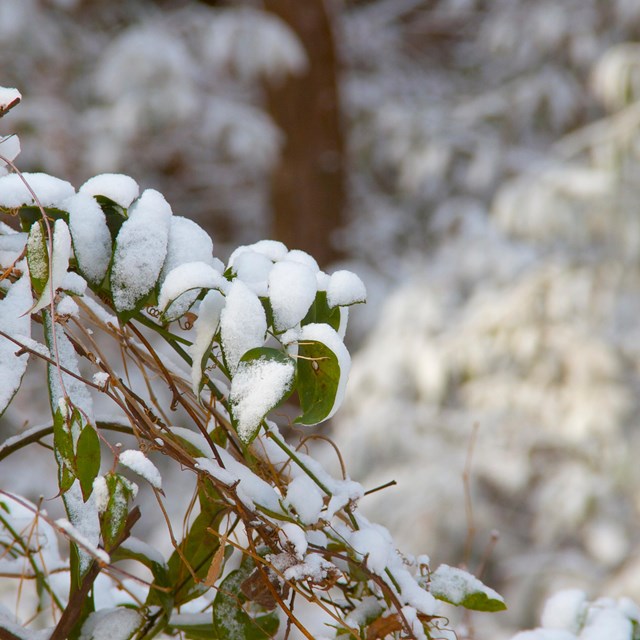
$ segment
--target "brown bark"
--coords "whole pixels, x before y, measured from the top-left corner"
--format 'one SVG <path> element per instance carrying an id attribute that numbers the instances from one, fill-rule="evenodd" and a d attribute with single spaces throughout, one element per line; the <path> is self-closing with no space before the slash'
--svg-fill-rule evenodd
<path id="1" fill-rule="evenodd" d="M 292 28 L 305 48 L 309 66 L 301 75 L 289 76 L 280 83 L 272 83 L 267 88 L 268 110 L 285 137 L 280 160 L 272 175 L 271 201 L 273 213 L 273 235 L 291 248 L 299 248 L 312 254 L 322 266 L 340 257 L 332 242 L 332 234 L 343 222 L 345 203 L 344 144 L 341 122 L 338 86 L 338 63 L 329 8 L 324 0 L 265 0 L 265 8 L 279 17 Z"/>

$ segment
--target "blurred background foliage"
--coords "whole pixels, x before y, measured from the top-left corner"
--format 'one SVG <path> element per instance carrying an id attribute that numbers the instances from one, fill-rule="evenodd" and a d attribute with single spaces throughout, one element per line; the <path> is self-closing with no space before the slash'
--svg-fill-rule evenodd
<path id="1" fill-rule="evenodd" d="M 533 626 L 543 597 L 561 586 L 580 586 L 593 596 L 626 594 L 640 601 L 640 470 L 637 465 L 640 376 L 640 3 L 636 0 L 273 0 L 248 2 L 49 0 L 1 0 L 0 5 L 0 84 L 20 89 L 24 105 L 2 121 L 2 133 L 18 132 L 23 146 L 19 168 L 56 174 L 78 185 L 97 172 L 123 172 L 165 193 L 177 214 L 192 217 L 211 231 L 220 258 L 227 259 L 231 247 L 270 236 L 314 254 L 324 266 L 349 263 L 369 284 L 370 304 L 353 315 L 356 352 L 346 406 L 334 421 L 333 432 L 353 477 L 371 487 L 393 478 L 399 485 L 368 498 L 368 510 L 414 552 L 428 550 L 435 561 L 478 567 L 494 528 L 501 535 L 488 563 L 488 582 L 506 596 L 511 611 L 476 622 L 492 638 L 508 637 L 509 629 Z M 464 470 L 470 471 L 472 521 L 465 509 Z M 7 430 L 22 424 L 17 408 L 0 422 Z"/>

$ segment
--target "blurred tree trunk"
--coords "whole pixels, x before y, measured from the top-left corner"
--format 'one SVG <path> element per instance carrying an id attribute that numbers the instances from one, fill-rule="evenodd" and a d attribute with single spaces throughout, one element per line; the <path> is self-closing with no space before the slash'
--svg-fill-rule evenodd
<path id="1" fill-rule="evenodd" d="M 283 133 L 285 139 L 280 161 L 272 176 L 271 201 L 274 218 L 273 228 L 274 236 L 292 248 L 298 248 L 311 253 L 322 266 L 340 256 L 331 242 L 332 233 L 342 224 L 345 206 L 344 146 L 338 88 L 338 62 L 330 13 L 325 0 L 265 0 L 264 7 L 279 17 L 292 28 L 305 48 L 308 59 L 308 69 L 300 75 L 287 77 L 280 84 L 274 83 L 266 88 L 269 112 Z"/>

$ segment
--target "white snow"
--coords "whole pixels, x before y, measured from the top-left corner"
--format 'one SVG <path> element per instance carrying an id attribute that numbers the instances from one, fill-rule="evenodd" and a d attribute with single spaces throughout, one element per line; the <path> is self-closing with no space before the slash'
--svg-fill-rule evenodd
<path id="1" fill-rule="evenodd" d="M 303 558 L 307 550 L 308 544 L 305 532 L 301 527 L 293 523 L 284 523 L 278 533 L 280 542 L 283 546 L 287 545 L 291 546 L 295 554 L 299 559 Z"/>
<path id="2" fill-rule="evenodd" d="M 302 327 L 299 340 L 301 342 L 307 340 L 320 342 L 327 346 L 336 356 L 340 370 L 340 378 L 333 406 L 326 419 L 331 418 L 341 406 L 344 396 L 351 364 L 351 359 L 348 351 L 337 333 L 330 325 L 322 323 L 312 323 Z"/>
<path id="3" fill-rule="evenodd" d="M 51 402 L 53 407 L 57 407 L 60 400 L 68 396 L 74 406 L 76 406 L 87 420 L 93 424 L 93 405 L 91 395 L 86 385 L 81 380 L 66 373 L 61 374 L 56 366 L 48 365 L 48 379 L 51 392 Z M 60 324 L 55 323 L 56 340 L 54 344 L 50 314 L 45 314 L 45 332 L 46 342 L 53 357 L 59 358 L 59 364 L 80 377 L 77 355 L 63 328 Z"/>
<path id="4" fill-rule="evenodd" d="M 285 503 L 295 510 L 301 522 L 306 525 L 311 525 L 316 523 L 320 519 L 323 506 L 323 494 L 317 485 L 307 475 L 301 474 L 291 480 L 287 488 Z"/>
<path id="5" fill-rule="evenodd" d="M 218 270 L 217 262 L 213 257 L 213 243 L 209 234 L 196 223 L 189 219 L 181 216 L 173 216 L 171 221 L 165 262 L 162 269 L 161 280 L 165 279 L 168 273 L 181 264 L 189 262 L 203 262 Z"/>
<path id="6" fill-rule="evenodd" d="M 128 640 L 133 634 L 143 621 L 142 616 L 136 610 L 126 607 L 118 607 L 109 609 L 103 609 L 93 612 L 89 615 L 82 628 L 80 640 Z"/>
<path id="7" fill-rule="evenodd" d="M 111 259 L 112 247 L 111 236 L 106 222 L 106 218 L 101 208 L 94 198 L 82 191 L 62 203 L 61 207 L 69 213 L 69 224 L 74 251 L 80 271 L 94 284 L 98 284 L 104 279 Z"/>
<path id="8" fill-rule="evenodd" d="M 110 556 L 102 549 L 101 549 L 65 518 L 60 518 L 55 521 L 55 525 L 70 538 L 83 548 L 83 550 L 106 565 L 110 564 Z"/>
<path id="9" fill-rule="evenodd" d="M 244 245 L 239 247 L 233 251 L 229 259 L 228 264 L 229 267 L 234 267 L 236 259 L 243 253 L 250 250 L 268 257 L 271 261 L 276 262 L 285 259 L 288 252 L 287 248 L 282 242 L 270 240 L 262 240 L 250 245 Z"/>
<path id="10" fill-rule="evenodd" d="M 546 601 L 541 617 L 541 623 L 542 627 L 553 629 L 563 629 L 576 634 L 587 608 L 586 595 L 582 590 L 576 589 L 568 589 L 557 592 Z"/>
<path id="11" fill-rule="evenodd" d="M 21 147 L 19 137 L 16 135 L 10 135 L 3 138 L 0 137 L 0 156 L 10 161 L 14 161 L 21 151 Z M 9 165 L 8 166 L 4 160 L 0 159 L 0 176 L 6 175 L 8 173 Z"/>
<path id="12" fill-rule="evenodd" d="M 141 451 L 128 449 L 121 452 L 118 458 L 119 463 L 127 467 L 145 479 L 156 489 L 161 489 L 162 481 L 160 473 L 157 468 Z"/>
<path id="13" fill-rule="evenodd" d="M 79 550 L 79 562 L 81 574 L 88 569 L 94 555 L 93 550 L 97 550 L 100 538 L 100 526 L 98 513 L 93 495 L 84 503 L 79 481 L 77 479 L 68 491 L 64 492 L 63 499 L 68 516 L 75 531 L 90 545 L 86 548 L 82 546 Z"/>
<path id="14" fill-rule="evenodd" d="M 626 617 L 623 613 L 611 607 L 605 606 L 600 607 L 597 600 L 589 609 L 586 622 L 579 636 L 580 640 L 603 640 L 604 637 L 608 640 L 628 640 L 633 637 L 633 625 L 630 619 Z"/>
<path id="15" fill-rule="evenodd" d="M 122 542 L 120 546 L 124 549 L 128 550 L 134 553 L 139 554 L 147 558 L 153 562 L 162 566 L 166 566 L 167 562 L 164 556 L 156 548 L 144 541 L 132 536 L 130 536 Z"/>
<path id="16" fill-rule="evenodd" d="M 56 306 L 56 314 L 60 316 L 75 317 L 79 317 L 79 308 L 77 304 L 72 297 L 68 296 L 64 296 L 58 303 Z"/>
<path id="17" fill-rule="evenodd" d="M 561 630 L 539 629 L 516 633 L 511 640 L 577 640 L 577 636 L 567 631 Z"/>
<path id="18" fill-rule="evenodd" d="M 496 592 L 482 583 L 482 582 L 469 573 L 461 569 L 442 564 L 431 575 L 431 592 L 441 594 L 449 601 L 455 604 L 459 604 L 463 602 L 466 597 L 474 593 L 485 593 L 489 598 L 503 601 L 503 598 Z"/>
<path id="19" fill-rule="evenodd" d="M 19 335 L 30 339 L 31 331 L 31 319 L 28 311 L 33 303 L 29 277 L 26 273 L 10 287 L 4 299 L 0 300 L 0 330 L 17 339 Z M 14 343 L 0 336 L 0 378 L 2 382 L 0 386 L 0 414 L 5 410 L 19 386 L 28 363 L 28 354 L 23 354 L 18 358 L 14 355 L 20 348 Z"/>
<path id="20" fill-rule="evenodd" d="M 139 187 L 134 179 L 126 175 L 121 174 L 105 173 L 93 177 L 88 180 L 80 187 L 79 192 L 88 196 L 104 195 L 125 209 L 129 207 L 139 194 Z"/>
<path id="21" fill-rule="evenodd" d="M 213 340 L 218 329 L 221 313 L 226 301 L 224 296 L 218 290 L 210 290 L 200 304 L 198 311 L 198 317 L 194 324 L 195 338 L 189 350 L 189 354 L 192 359 L 192 388 L 197 397 L 203 376 L 203 368 L 206 364 L 203 359 Z"/>
<path id="22" fill-rule="evenodd" d="M 51 303 L 52 296 L 62 285 L 68 269 L 71 252 L 71 238 L 67 224 L 61 219 L 57 219 L 55 223 L 53 231 L 53 253 L 51 263 L 51 273 L 39 300 L 30 312 L 35 313 Z"/>
<path id="23" fill-rule="evenodd" d="M 274 264 L 270 258 L 261 253 L 256 252 L 252 250 L 246 250 L 238 255 L 234 261 L 233 268 L 238 278 L 244 282 L 255 293 L 259 296 L 266 297 L 268 294 L 268 282 L 269 274 Z"/>
<path id="24" fill-rule="evenodd" d="M 282 261 L 275 264 L 269 275 L 268 281 L 269 291 L 269 297 L 273 311 L 275 331 L 284 331 L 297 325 L 306 315 L 316 296 L 316 277 L 312 268 L 304 264 L 297 262 Z"/>
<path id="25" fill-rule="evenodd" d="M 298 263 L 303 264 L 311 268 L 315 275 L 320 271 L 319 266 L 317 262 L 311 255 L 304 251 L 296 249 L 293 249 L 288 252 L 285 259 L 289 262 L 294 262 Z"/>
<path id="26" fill-rule="evenodd" d="M 202 454 L 200 455 L 211 456 L 212 454 L 210 447 L 204 436 L 200 433 L 187 428 L 171 426 L 171 432 L 188 443 Z"/>
<path id="27" fill-rule="evenodd" d="M 158 303 L 159 309 L 167 309 L 171 303 L 172 315 L 178 316 L 183 314 L 194 301 L 202 288 L 217 289 L 223 292 L 229 289 L 229 282 L 217 271 L 207 263 L 200 261 L 182 263 L 169 272 L 161 287 Z M 194 299 L 189 298 L 183 304 L 178 299 L 183 293 L 196 289 Z"/>
<path id="28" fill-rule="evenodd" d="M 109 492 L 106 480 L 104 476 L 100 475 L 93 480 L 93 495 L 97 511 L 101 514 L 107 509 L 109 501 Z"/>
<path id="29" fill-rule="evenodd" d="M 248 362 L 240 362 L 232 379 L 229 399 L 231 403 L 233 414 L 237 421 L 238 434 L 243 442 L 249 442 L 259 427 L 261 421 L 267 412 L 273 408 L 283 397 L 290 388 L 295 376 L 295 365 L 293 361 L 283 362 L 264 357 Z"/>
<path id="30" fill-rule="evenodd" d="M 351 271 L 343 270 L 339 270 L 332 274 L 330 278 L 327 290 L 327 300 L 330 308 L 337 306 L 346 306 L 366 301 L 366 289 L 364 284 L 360 278 Z"/>
<path id="31" fill-rule="evenodd" d="M 361 559 L 366 559 L 366 566 L 374 573 L 381 576 L 384 575 L 384 571 L 388 567 L 395 552 L 392 539 L 388 531 L 383 527 L 379 525 L 370 525 L 353 532 L 349 540 L 350 544 Z"/>
<path id="32" fill-rule="evenodd" d="M 64 291 L 77 296 L 83 296 L 87 287 L 87 281 L 81 276 L 75 272 L 68 270 L 63 279 L 61 287 Z"/>
<path id="33" fill-rule="evenodd" d="M 266 316 L 259 298 L 242 282 L 236 279 L 232 283 L 226 298 L 226 304 L 221 314 L 220 324 L 222 344 L 231 376 L 235 374 L 241 357 L 249 350 L 263 345 L 267 328 Z"/>
<path id="34" fill-rule="evenodd" d="M 0 86 L 0 111 L 5 109 L 11 104 L 22 99 L 21 93 L 17 89 L 13 88 L 5 87 Z"/>
<path id="35" fill-rule="evenodd" d="M 0 207 L 10 208 L 17 208 L 23 205 L 35 205 L 36 203 L 30 191 L 24 183 L 22 177 L 26 181 L 36 195 L 39 203 L 44 207 L 52 207 L 58 205 L 75 193 L 73 186 L 68 182 L 43 173 L 32 173 L 24 172 L 21 176 L 17 174 L 9 174 L 0 177 Z"/>
<path id="36" fill-rule="evenodd" d="M 226 450 L 219 447 L 218 452 L 224 464 L 224 469 L 214 462 L 206 458 L 200 458 L 196 460 L 202 469 L 228 486 L 238 483 L 236 489 L 239 498 L 248 509 L 253 510 L 256 505 L 260 505 L 275 513 L 282 513 L 282 508 L 279 501 L 279 497 L 274 488 L 255 474 L 246 466 L 231 456 Z"/>
<path id="37" fill-rule="evenodd" d="M 93 383 L 99 386 L 105 386 L 109 380 L 110 377 L 108 373 L 100 371 L 93 374 L 92 379 Z"/>
<path id="38" fill-rule="evenodd" d="M 27 239 L 27 234 L 22 232 L 20 233 L 15 233 L 5 232 L 4 228 L 0 226 L 0 265 L 10 265 L 17 261 L 24 249 Z"/>
<path id="39" fill-rule="evenodd" d="M 116 239 L 116 245 L 111 272 L 111 285 L 115 307 L 119 311 L 132 310 L 140 300 L 146 296 L 156 285 L 166 256 L 169 230 L 172 213 L 171 208 L 162 195 L 154 190 L 148 188 L 130 208 L 129 217 L 123 224 Z"/>

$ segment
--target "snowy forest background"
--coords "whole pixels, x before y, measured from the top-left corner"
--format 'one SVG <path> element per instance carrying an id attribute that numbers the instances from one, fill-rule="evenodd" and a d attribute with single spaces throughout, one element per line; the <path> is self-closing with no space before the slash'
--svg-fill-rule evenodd
<path id="1" fill-rule="evenodd" d="M 77 185 L 98 172 L 122 172 L 163 191 L 177 213 L 194 218 L 211 232 L 223 260 L 233 246 L 270 236 L 312 253 L 325 265 L 342 265 L 357 272 L 367 284 L 370 303 L 352 314 L 353 365 L 346 402 L 327 433 L 338 442 L 351 476 L 369 488 L 395 479 L 398 485 L 369 496 L 363 508 L 390 529 L 405 548 L 428 551 L 434 561 L 478 568 L 495 531 L 500 532 L 483 579 L 506 598 L 509 612 L 474 616 L 479 637 L 500 639 L 536 625 L 543 600 L 561 587 L 580 587 L 593 596 L 628 596 L 640 603 L 640 471 L 637 464 L 640 375 L 640 214 L 640 4 L 635 0 L 396 0 L 220 2 L 177 1 L 3 0 L 0 4 L 0 84 L 20 88 L 24 102 L 1 127 L 21 136 L 20 169 L 62 175 Z M 0 484 L 35 500 L 41 491 L 34 476 L 2 463 Z M 19 401 L 0 420 L 3 437 L 23 427 Z M 469 471 L 472 517 L 464 493 L 464 471 Z"/>

